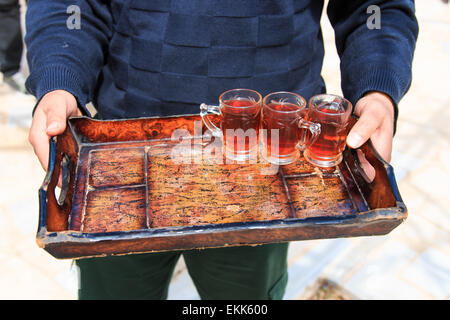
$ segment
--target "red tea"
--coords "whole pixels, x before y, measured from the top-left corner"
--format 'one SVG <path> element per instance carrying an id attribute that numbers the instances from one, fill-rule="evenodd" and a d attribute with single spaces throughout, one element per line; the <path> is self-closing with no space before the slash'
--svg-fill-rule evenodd
<path id="1" fill-rule="evenodd" d="M 347 127 L 347 121 L 342 120 L 345 111 L 341 106 L 337 108 L 336 107 L 330 108 L 329 105 L 325 105 L 325 106 L 310 110 L 307 117 L 309 121 L 320 123 L 321 127 L 321 133 L 314 143 L 311 144 L 308 148 L 310 154 L 320 158 L 331 158 L 335 157 L 343 151 L 346 145 Z M 333 115 L 336 115 L 335 119 L 333 119 Z"/>
<path id="2" fill-rule="evenodd" d="M 234 146 L 232 150 L 235 154 L 242 153 L 246 153 L 256 147 L 258 142 L 258 134 L 260 123 L 260 104 L 254 101 L 245 99 L 238 99 L 234 100 L 226 100 L 222 109 L 223 119 L 221 123 L 221 127 L 225 140 L 225 144 L 230 151 L 230 146 Z"/>
<path id="3" fill-rule="evenodd" d="M 298 105 L 289 103 L 271 103 L 264 105 L 263 112 L 262 128 L 266 130 L 267 137 L 266 144 L 267 155 L 277 157 L 289 156 L 296 152 L 296 146 L 299 140 L 299 135 L 300 131 L 298 127 L 298 119 L 304 115 L 304 111 L 300 109 Z"/>
<path id="4" fill-rule="evenodd" d="M 320 134 L 307 146 L 303 154 L 306 160 L 315 166 L 324 167 L 333 167 L 338 165 L 343 159 L 342 153 L 345 148 L 348 131 L 349 118 L 352 110 L 352 104 L 344 98 L 333 94 L 320 94 L 312 97 L 309 101 L 309 106 L 307 114 L 308 121 L 320 124 Z"/>
<path id="5" fill-rule="evenodd" d="M 261 104 L 262 97 L 258 92 L 248 89 L 232 89 L 221 94 L 219 98 L 220 105 L 216 106 L 203 103 L 200 106 L 200 114 L 204 123 L 214 136 L 218 137 L 222 137 L 222 142 L 225 149 L 226 158 L 231 160 L 244 161 L 256 158 L 256 154 L 258 143 L 258 133 L 260 124 Z M 213 115 L 219 120 L 220 128 L 207 117 Z"/>

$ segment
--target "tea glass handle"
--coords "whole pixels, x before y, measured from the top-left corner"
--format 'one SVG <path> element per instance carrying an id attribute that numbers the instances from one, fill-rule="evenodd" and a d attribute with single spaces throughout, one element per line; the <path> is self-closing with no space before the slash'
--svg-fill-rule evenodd
<path id="1" fill-rule="evenodd" d="M 319 123 L 316 123 L 305 120 L 301 118 L 300 119 L 298 123 L 298 127 L 301 129 L 308 129 L 311 133 L 311 137 L 306 142 L 306 136 L 304 133 L 302 136 L 299 143 L 298 142 L 298 147 L 300 151 L 304 151 L 307 147 L 314 143 L 320 134 L 321 130 L 321 127 Z"/>
<path id="2" fill-rule="evenodd" d="M 208 105 L 204 103 L 203 102 L 200 106 L 200 114 L 204 123 L 208 129 L 212 132 L 213 135 L 218 137 L 222 137 L 222 131 L 215 125 L 211 121 L 208 116 L 210 114 L 218 115 L 220 116 L 222 115 L 220 106 Z"/>

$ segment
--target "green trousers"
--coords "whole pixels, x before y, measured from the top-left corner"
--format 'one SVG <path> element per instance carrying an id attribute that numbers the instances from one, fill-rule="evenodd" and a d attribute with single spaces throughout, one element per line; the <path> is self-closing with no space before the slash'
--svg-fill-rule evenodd
<path id="1" fill-rule="evenodd" d="M 175 265 L 182 253 L 188 270 L 201 299 L 282 299 L 287 283 L 287 264 L 288 242 L 255 246 L 246 246 L 196 250 L 141 254 L 83 259 L 76 261 L 79 271 L 80 280 L 79 287 L 79 299 L 167 299 L 168 288 Z"/>

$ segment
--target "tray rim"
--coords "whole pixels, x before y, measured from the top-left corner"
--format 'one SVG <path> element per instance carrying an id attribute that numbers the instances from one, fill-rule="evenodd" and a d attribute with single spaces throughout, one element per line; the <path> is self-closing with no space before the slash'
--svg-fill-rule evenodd
<path id="1" fill-rule="evenodd" d="M 158 236 L 162 235 L 171 236 L 176 236 L 181 233 L 184 235 L 191 233 L 206 233 L 221 229 L 227 230 L 254 229 L 280 227 L 288 227 L 292 225 L 345 225 L 365 223 L 369 223 L 382 220 L 403 219 L 406 212 L 406 207 L 402 205 L 397 207 L 370 210 L 363 213 L 339 217 L 322 216 L 314 217 L 266 220 L 212 224 L 177 226 L 120 231 L 102 232 L 83 232 L 74 230 L 56 231 L 47 231 L 46 225 L 41 225 L 38 234 L 38 238 L 48 237 L 48 241 L 43 241 L 40 243 L 51 243 L 53 238 L 61 234 L 66 236 L 68 240 L 75 239 L 85 239 L 89 242 L 126 238 L 131 235 L 134 238 L 148 238 L 148 236 Z"/>
<path id="2" fill-rule="evenodd" d="M 407 218 L 406 207 L 400 206 L 395 208 L 374 209 L 361 214 L 338 218 L 332 217 L 320 217 L 281 219 L 281 220 L 239 222 L 220 224 L 211 224 L 134 230 L 94 233 L 85 233 L 73 230 L 49 232 L 45 226 L 39 229 L 36 239 L 38 246 L 44 249 L 56 258 L 61 259 L 76 259 L 112 255 L 122 255 L 139 253 L 182 250 L 212 248 L 217 247 L 247 245 L 258 245 L 266 243 L 257 241 L 223 243 L 223 245 L 201 245 L 164 249 L 154 249 L 132 250 L 125 252 L 86 255 L 62 253 L 54 247 L 65 245 L 72 245 L 86 248 L 100 243 L 121 241 L 130 242 L 138 240 L 149 240 L 163 238 L 179 238 L 181 242 L 184 238 L 196 235 L 213 235 L 219 237 L 230 232 L 246 232 L 250 230 L 265 232 L 278 231 L 283 228 L 290 229 L 301 229 L 327 226 L 336 230 L 337 235 L 326 237 L 310 237 L 302 239 L 286 237 L 276 242 L 281 242 L 348 237 L 344 234 L 338 234 L 341 229 L 354 226 L 361 228 L 374 224 L 390 223 L 396 222 L 387 229 L 381 232 L 375 232 L 371 234 L 363 233 L 352 237 L 364 236 L 383 235 L 387 234 L 400 224 Z"/>

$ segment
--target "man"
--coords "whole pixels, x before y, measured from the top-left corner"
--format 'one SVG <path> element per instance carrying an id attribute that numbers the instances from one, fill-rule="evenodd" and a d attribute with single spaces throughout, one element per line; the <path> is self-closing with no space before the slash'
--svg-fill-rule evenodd
<path id="1" fill-rule="evenodd" d="M 286 1 L 258 0 L 122 1 L 77 1 L 28 1 L 26 42 L 31 73 L 27 82 L 28 88 L 38 99 L 29 136 L 30 141 L 43 167 L 47 167 L 49 137 L 63 133 L 67 117 L 89 113 L 85 104 L 92 100 L 102 119 L 123 118 L 161 115 L 198 113 L 200 102 L 215 103 L 221 92 L 237 87 L 258 90 L 262 95 L 277 91 L 297 92 L 307 99 L 316 94 L 325 92 L 325 85 L 320 75 L 324 52 L 320 24 L 323 1 L 301 0 Z M 343 93 L 354 105 L 354 113 L 360 117 L 348 136 L 347 145 L 356 149 L 370 138 L 383 159 L 390 161 L 398 103 L 410 86 L 412 59 L 418 30 L 413 1 L 347 1 L 331 0 L 326 11 L 335 30 L 337 50 L 340 55 Z M 187 251 L 183 253 L 188 270 L 201 297 L 208 299 L 281 299 L 287 283 L 287 243 L 249 247 L 240 247 Z M 136 298 L 165 299 L 172 271 L 181 252 L 160 253 L 80 260 L 80 298 Z M 379 9 L 381 23 L 379 27 L 369 29 L 367 9 L 371 6 Z M 69 5 L 76 9 L 74 17 L 67 14 Z M 76 23 L 69 28 L 67 18 L 74 18 Z"/>

